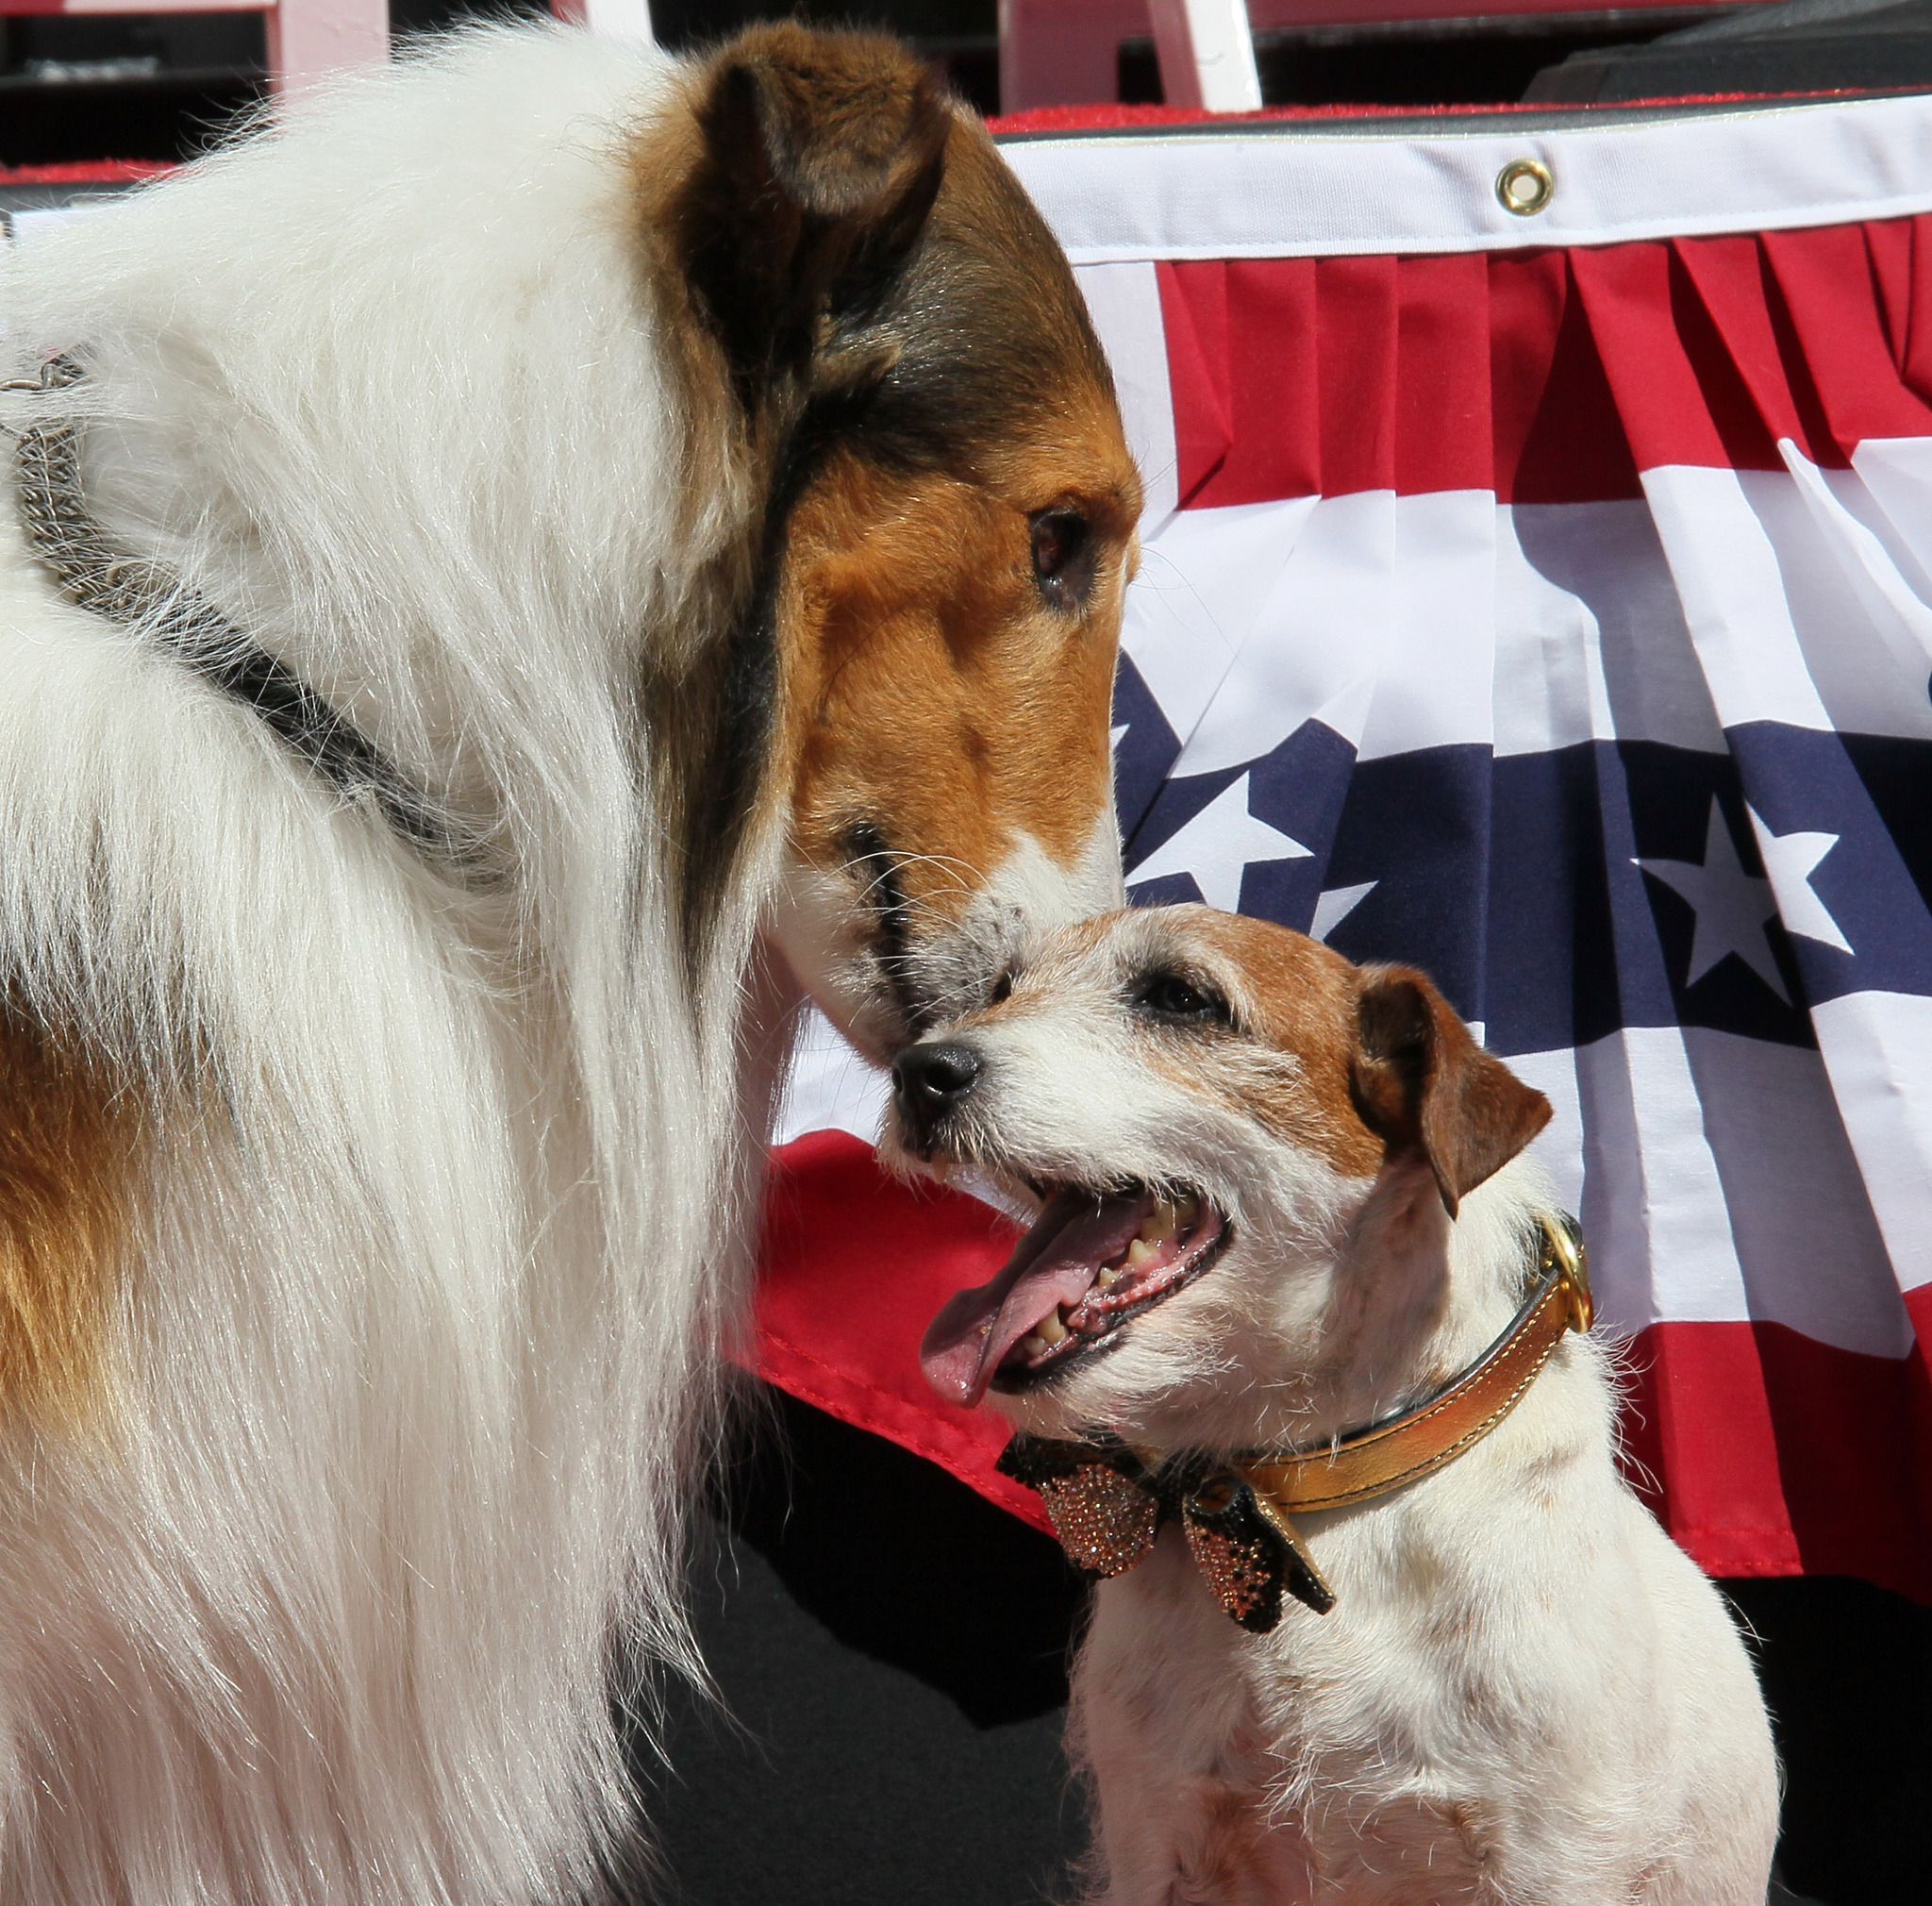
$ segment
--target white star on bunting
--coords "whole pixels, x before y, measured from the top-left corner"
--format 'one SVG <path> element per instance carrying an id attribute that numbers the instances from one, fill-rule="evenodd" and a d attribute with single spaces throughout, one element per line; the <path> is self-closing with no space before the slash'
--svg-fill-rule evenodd
<path id="1" fill-rule="evenodd" d="M 1774 835 L 1754 810 L 1746 807 L 1783 923 L 1789 932 L 1814 939 L 1851 955 L 1855 950 L 1810 883 L 1810 875 L 1840 840 L 1840 835 L 1818 832 L 1795 832 L 1782 836 Z"/>
<path id="2" fill-rule="evenodd" d="M 1727 955 L 1734 954 L 1788 1005 L 1790 998 L 1777 969 L 1764 927 L 1779 911 L 1769 880 L 1745 874 L 1717 798 L 1711 799 L 1703 865 L 1664 860 L 1638 859 L 1634 863 L 1673 889 L 1693 908 L 1696 928 L 1685 985 L 1694 984 Z"/>
<path id="3" fill-rule="evenodd" d="M 1325 890 L 1319 896 L 1309 929 L 1309 937 L 1325 942 L 1330 934 L 1380 882 L 1370 882 Z"/>
<path id="4" fill-rule="evenodd" d="M 1242 878 L 1249 864 L 1309 857 L 1312 851 L 1285 833 L 1252 815 L 1249 807 L 1249 775 L 1245 773 L 1129 873 L 1128 884 L 1137 885 L 1169 875 L 1191 874 L 1208 905 L 1232 912 L 1239 910 Z"/>

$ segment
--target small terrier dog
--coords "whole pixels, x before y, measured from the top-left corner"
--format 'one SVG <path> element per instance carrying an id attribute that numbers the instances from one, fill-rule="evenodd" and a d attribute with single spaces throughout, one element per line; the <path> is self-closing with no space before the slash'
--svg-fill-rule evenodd
<path id="1" fill-rule="evenodd" d="M 1523 1149 L 1549 1118 L 1548 1103 L 1484 1051 L 1421 973 L 1351 964 L 1315 941 L 1265 923 L 1191 907 L 1127 911 L 1058 932 L 1008 972 L 988 1007 L 928 1035 L 898 1059 L 891 1135 L 908 1164 L 991 1180 L 1041 1211 L 1007 1268 L 940 1312 L 921 1351 L 934 1388 L 967 1405 L 991 1393 L 1020 1430 L 1008 1465 L 1043 1495 L 1071 1553 L 1104 1580 L 1074 1674 L 1074 1748 L 1098 1796 L 1095 1898 L 1115 1906 L 1762 1906 L 1778 1821 L 1777 1766 L 1753 1667 L 1719 1596 L 1631 1494 L 1615 1463 L 1614 1386 L 1549 1197 Z"/>

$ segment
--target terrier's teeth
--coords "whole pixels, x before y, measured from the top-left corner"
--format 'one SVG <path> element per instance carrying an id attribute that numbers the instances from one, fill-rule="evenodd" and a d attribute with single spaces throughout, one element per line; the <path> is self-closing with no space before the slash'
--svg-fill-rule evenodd
<path id="1" fill-rule="evenodd" d="M 1128 1269 L 1141 1269 L 1158 1255 L 1158 1246 L 1138 1236 L 1128 1246 L 1125 1261 Z"/>
<path id="2" fill-rule="evenodd" d="M 1121 1270 L 1111 1267 L 1104 1267 L 1099 1271 L 1096 1280 L 1098 1287 L 1103 1290 L 1109 1289 L 1120 1279 Z"/>
<path id="3" fill-rule="evenodd" d="M 1043 1338 L 1038 1335 L 1030 1335 L 1021 1341 L 1020 1348 L 1026 1357 L 1034 1358 L 1043 1354 L 1051 1347 Z"/>
<path id="4" fill-rule="evenodd" d="M 1173 1204 L 1163 1198 L 1157 1201 L 1153 1210 L 1141 1226 L 1140 1236 L 1150 1243 L 1158 1244 L 1166 1241 L 1174 1235 L 1176 1229 L 1176 1212 Z"/>
<path id="5" fill-rule="evenodd" d="M 1036 1332 L 1049 1346 L 1064 1340 L 1068 1333 L 1058 1309 L 1052 1312 L 1036 1326 Z"/>

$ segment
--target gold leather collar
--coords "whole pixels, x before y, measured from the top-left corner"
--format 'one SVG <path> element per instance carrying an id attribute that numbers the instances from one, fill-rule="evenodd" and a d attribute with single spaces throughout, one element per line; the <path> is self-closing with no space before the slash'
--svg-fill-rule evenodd
<path id="1" fill-rule="evenodd" d="M 1069 1558 L 1090 1574 L 1109 1578 L 1144 1560 L 1163 1520 L 1180 1520 L 1198 1564 L 1228 1614 L 1250 1631 L 1268 1632 L 1279 1618 L 1284 1590 L 1321 1614 L 1334 1607 L 1335 1597 L 1291 1522 L 1292 1513 L 1337 1509 L 1387 1495 L 1437 1471 L 1481 1441 L 1512 1412 L 1568 1330 L 1589 1331 L 1592 1307 L 1581 1234 L 1573 1218 L 1542 1216 L 1537 1284 L 1510 1325 L 1477 1361 L 1429 1399 L 1402 1413 L 1318 1447 L 1225 1457 L 1016 1436 L 999 1461 L 1000 1470 L 1038 1491 Z"/>

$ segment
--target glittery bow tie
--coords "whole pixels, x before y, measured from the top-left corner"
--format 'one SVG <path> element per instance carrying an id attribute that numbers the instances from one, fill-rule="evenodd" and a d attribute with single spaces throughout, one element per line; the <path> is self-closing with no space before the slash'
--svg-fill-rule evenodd
<path id="1" fill-rule="evenodd" d="M 1164 1522 L 1178 1520 L 1200 1572 L 1226 1613 L 1250 1632 L 1268 1633 L 1279 1622 L 1285 1591 L 1319 1613 L 1326 1613 L 1336 1599 L 1284 1513 L 1238 1473 L 1206 1459 L 1174 1459 L 1152 1467 L 1124 1446 L 1059 1442 L 1021 1435 L 1014 1438 L 997 1462 L 1000 1471 L 1038 1493 L 1069 1560 L 1089 1575 L 1108 1579 L 1131 1569 L 1147 1557 Z"/>

